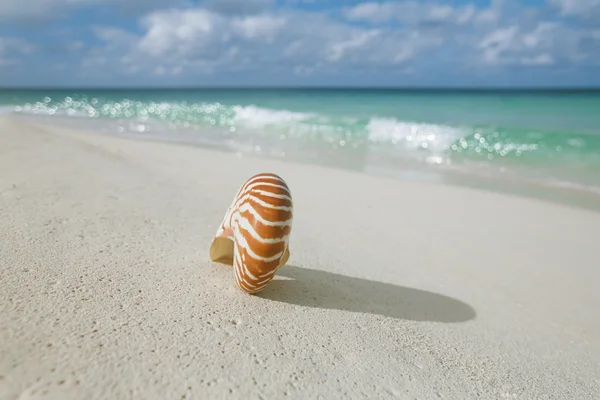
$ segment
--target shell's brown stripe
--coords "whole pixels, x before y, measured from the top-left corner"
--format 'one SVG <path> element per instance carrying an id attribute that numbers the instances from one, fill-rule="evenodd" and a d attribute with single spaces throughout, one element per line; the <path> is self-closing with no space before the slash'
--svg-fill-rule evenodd
<path id="1" fill-rule="evenodd" d="M 291 223 L 293 215 L 293 203 L 291 199 L 291 192 L 285 181 L 276 174 L 262 173 L 249 178 L 239 190 L 222 224 L 222 228 L 227 231 L 232 228 L 244 237 L 244 245 L 236 243 L 235 248 L 234 267 L 236 284 L 243 291 L 249 293 L 256 293 L 262 290 L 273 279 L 275 271 L 279 265 L 288 245 L 286 237 L 291 233 Z M 256 238 L 246 230 L 251 226 L 258 237 Z M 289 223 L 283 226 L 272 225 L 268 223 Z M 264 259 L 278 258 L 267 263 Z M 284 207 L 290 210 L 284 210 L 273 207 Z M 274 239 L 282 241 L 276 242 L 267 242 Z M 257 258 L 250 256 L 251 251 Z M 241 208 L 246 208 L 242 213 Z"/>
<path id="2" fill-rule="evenodd" d="M 286 245 L 284 241 L 276 243 L 263 243 L 243 231 L 242 231 L 245 239 L 253 253 L 260 257 L 266 258 L 270 258 L 275 256 L 279 253 L 285 250 Z"/>
<path id="3" fill-rule="evenodd" d="M 285 181 L 278 175 L 274 173 L 259 173 L 249 178 L 248 181 L 250 181 L 258 178 L 259 179 L 274 179 L 284 183 L 285 185 Z"/>
<path id="4" fill-rule="evenodd" d="M 260 187 L 268 187 L 267 191 L 284 194 L 291 197 L 291 193 L 287 184 L 282 178 L 275 174 L 269 173 L 260 173 L 262 174 L 257 174 L 248 179 L 239 189 L 235 196 L 230 209 L 237 208 L 239 200 L 249 191 L 247 189 L 249 185 L 253 185 L 264 184 Z M 231 223 L 231 218 L 233 213 L 231 213 L 226 219 L 225 217 L 226 223 Z M 264 185 L 265 183 L 278 185 L 284 187 L 284 189 L 269 185 Z"/>
<path id="5" fill-rule="evenodd" d="M 249 212 L 245 212 L 240 215 L 241 218 L 245 218 L 250 223 L 261 238 L 266 239 L 281 239 L 285 236 L 291 234 L 291 226 L 279 226 L 263 225 L 260 221 L 256 220 L 254 216 Z"/>
<path id="6" fill-rule="evenodd" d="M 262 174 L 257 174 L 251 177 L 246 181 L 242 187 L 243 190 L 248 185 L 258 181 L 275 181 L 285 183 L 285 182 L 282 178 L 275 174 L 269 173 L 266 173 Z"/>
<path id="7" fill-rule="evenodd" d="M 261 177 L 262 178 L 271 178 L 282 179 L 280 176 L 274 173 L 268 173 L 264 172 L 266 173 L 259 173 L 249 178 L 248 180 L 250 180 Z"/>
<path id="8" fill-rule="evenodd" d="M 255 259 L 249 254 L 247 248 L 242 251 L 245 257 L 244 260 L 244 264 L 250 273 L 260 280 L 264 278 L 259 278 L 259 275 L 264 275 L 269 272 L 271 272 L 278 267 L 282 256 L 283 258 L 283 253 L 275 260 L 267 262 L 263 260 L 259 260 Z"/>
<path id="9" fill-rule="evenodd" d="M 243 286 L 243 290 L 250 292 L 254 292 L 259 291 L 263 288 L 270 282 L 272 278 L 266 281 L 262 280 L 260 284 L 258 284 L 250 278 L 244 275 L 242 269 L 237 269 L 241 272 L 238 279 L 236 275 L 236 279 L 240 284 L 240 286 Z"/>
<path id="10" fill-rule="evenodd" d="M 269 258 L 278 257 L 272 261 L 266 262 L 264 259 L 256 258 L 249 253 L 251 252 L 255 253 L 259 258 L 261 255 L 256 253 L 256 248 L 252 248 L 249 242 L 247 247 L 241 246 L 236 243 L 235 250 L 235 257 L 239 263 L 244 276 L 253 284 L 261 281 L 266 278 L 259 276 L 267 274 L 277 268 L 287 246 L 285 243 L 281 251 L 269 255 Z M 255 277 L 246 276 L 245 272 L 246 270 Z M 244 240 L 248 241 L 248 237 L 244 237 Z"/>
<path id="11" fill-rule="evenodd" d="M 265 239 L 272 238 L 281 238 L 285 236 L 290 234 L 291 230 L 291 225 L 282 226 L 278 226 L 268 225 L 264 224 L 259 220 L 249 211 L 244 211 L 239 214 L 240 218 L 245 218 L 254 228 L 261 237 Z"/>
<path id="12" fill-rule="evenodd" d="M 287 194 L 291 193 L 289 188 L 285 182 L 281 180 L 277 179 L 259 179 L 254 181 L 253 181 L 246 185 L 244 188 L 245 191 L 250 186 L 254 187 L 259 186 L 271 187 L 271 188 L 279 190 Z"/>
<path id="13" fill-rule="evenodd" d="M 253 177 L 247 181 L 241 189 L 241 192 L 245 192 L 249 186 L 261 185 L 264 187 L 269 187 L 273 189 L 278 189 L 283 194 L 291 195 L 291 191 L 285 182 L 281 178 L 271 177 L 262 177 L 253 181 Z M 271 185 L 277 185 L 282 187 L 276 187 Z"/>
<path id="14" fill-rule="evenodd" d="M 257 288 L 251 288 L 243 283 L 244 282 L 236 281 L 239 288 L 245 292 L 249 294 L 253 294 L 258 292 L 264 289 L 265 286 L 255 287 Z"/>
<path id="15" fill-rule="evenodd" d="M 265 262 L 261 260 L 256 260 L 244 249 L 239 246 L 238 249 L 240 249 L 240 256 L 242 256 L 245 262 L 245 265 L 249 272 L 260 280 L 265 279 L 258 277 L 272 271 L 279 266 L 280 258 L 277 259 L 271 262 Z M 243 267 L 240 270 L 241 275 L 245 275 Z M 250 281 L 253 280 L 249 277 L 245 277 Z"/>
<path id="16" fill-rule="evenodd" d="M 252 281 L 247 281 L 243 277 L 240 279 L 235 279 L 239 282 L 238 286 L 239 286 L 245 291 L 250 293 L 254 293 L 259 291 L 266 287 L 272 279 L 267 280 L 269 281 L 264 281 L 259 284 L 249 283 Z"/>
<path id="17" fill-rule="evenodd" d="M 288 193 L 287 193 L 279 188 L 267 186 L 261 186 L 257 187 L 253 187 L 248 193 L 249 195 L 257 198 L 262 201 L 275 206 L 294 207 L 291 199 L 280 198 L 271 196 L 263 192 L 272 193 L 278 195 L 284 195 L 289 197 Z"/>
<path id="18" fill-rule="evenodd" d="M 249 190 L 242 193 L 236 202 L 236 207 L 239 207 L 240 202 L 250 197 L 254 197 L 261 201 L 273 206 L 293 207 L 291 199 L 287 199 L 278 197 L 276 196 L 283 195 L 289 197 L 289 194 L 279 188 L 265 186 L 263 187 L 254 187 Z"/>
<path id="19" fill-rule="evenodd" d="M 272 208 L 275 207 L 291 207 L 293 206 L 291 201 L 286 199 L 277 198 L 266 194 L 255 191 L 249 191 L 249 192 L 241 196 L 239 200 L 236 204 L 236 208 L 238 208 L 245 202 L 252 201 L 254 205 L 259 205 L 263 209 L 270 210 L 278 212 L 281 211 L 285 211 L 278 208 Z"/>
<path id="20" fill-rule="evenodd" d="M 257 218 L 249 211 L 245 211 L 239 214 L 239 219 L 244 219 L 252 226 L 254 230 L 261 238 L 266 240 L 273 239 L 281 239 L 291 233 L 291 225 L 278 226 L 265 224 Z"/>
<path id="21" fill-rule="evenodd" d="M 238 213 L 241 212 L 253 212 L 253 214 L 256 214 L 255 219 L 265 221 L 264 224 L 269 226 L 269 223 L 282 223 L 286 221 L 291 221 L 293 216 L 293 212 L 286 210 L 281 210 L 273 208 L 266 207 L 257 201 L 251 198 L 247 198 L 242 202 L 240 204 Z M 247 209 L 250 208 L 251 210 Z"/>
<path id="22" fill-rule="evenodd" d="M 236 282 L 239 288 L 245 292 L 249 293 L 253 293 L 256 291 L 243 283 L 245 282 L 238 280 L 240 279 L 236 279 Z"/>
<path id="23" fill-rule="evenodd" d="M 260 281 L 254 281 L 243 272 L 243 267 L 240 265 L 235 265 L 235 279 L 237 284 L 239 288 L 246 292 L 251 293 L 255 293 L 263 289 L 272 279 L 272 276 L 267 279 L 261 279 L 259 284 L 254 283 Z"/>
<path id="24" fill-rule="evenodd" d="M 251 287 L 250 285 L 246 283 L 243 276 L 238 277 L 236 274 L 235 280 L 238 287 L 242 290 L 248 293 L 254 293 L 260 290 L 260 288 L 255 287 Z M 236 270 L 240 271 L 239 267 L 236 267 Z"/>
<path id="25" fill-rule="evenodd" d="M 273 208 L 261 204 L 260 199 L 248 198 L 242 204 L 247 204 L 264 220 L 274 223 L 284 222 L 293 219 L 293 211 L 289 210 L 285 210 Z"/>
<path id="26" fill-rule="evenodd" d="M 289 200 L 275 197 L 262 194 L 251 189 L 252 190 L 242 192 L 237 199 L 232 209 L 239 209 L 245 202 L 251 201 L 255 210 L 261 215 L 265 212 L 274 213 L 272 212 L 286 211 L 272 208 L 261 204 L 261 202 L 275 206 L 293 207 L 293 203 Z M 278 191 L 270 190 L 274 188 L 268 186 L 261 190 L 277 194 Z M 227 219 L 227 223 L 231 224 L 234 212 Z M 274 220 L 270 219 L 268 220 L 277 221 L 277 219 Z M 289 195 L 283 192 L 282 192 L 282 194 Z M 288 219 L 292 216 L 285 218 Z"/>
<path id="27" fill-rule="evenodd" d="M 251 192 L 237 204 L 238 209 L 243 203 L 247 202 L 251 202 L 256 211 L 262 215 L 264 209 L 264 212 L 279 213 L 285 212 L 290 214 L 292 205 L 290 201 L 284 199 L 280 199 L 263 194 L 255 192 Z M 284 209 L 273 207 L 288 207 L 291 209 L 289 211 Z M 260 210 L 257 208 L 260 207 Z"/>
<path id="28" fill-rule="evenodd" d="M 269 208 L 264 206 L 260 203 L 251 197 L 249 197 L 239 204 L 238 208 L 245 204 L 249 204 L 262 218 L 271 222 L 285 221 L 290 220 L 293 216 L 293 212 L 291 211 Z"/>

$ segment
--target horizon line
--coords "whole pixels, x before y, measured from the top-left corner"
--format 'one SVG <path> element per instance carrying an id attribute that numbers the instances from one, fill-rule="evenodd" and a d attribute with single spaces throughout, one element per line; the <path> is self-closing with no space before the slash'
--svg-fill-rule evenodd
<path id="1" fill-rule="evenodd" d="M 0 90 L 191 90 L 305 90 L 376 90 L 405 91 L 600 91 L 600 86 L 485 86 L 323 86 L 317 85 L 295 86 L 219 86 L 216 85 L 212 86 L 0 86 Z"/>

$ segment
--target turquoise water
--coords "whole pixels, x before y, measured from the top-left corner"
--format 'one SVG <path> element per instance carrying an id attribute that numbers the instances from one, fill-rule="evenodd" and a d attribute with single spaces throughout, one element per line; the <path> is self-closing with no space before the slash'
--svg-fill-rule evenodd
<path id="1" fill-rule="evenodd" d="M 117 134 L 153 139 L 187 141 L 216 146 L 243 153 L 316 162 L 366 170 L 381 168 L 398 171 L 437 172 L 453 171 L 467 174 L 525 180 L 545 185 L 600 191 L 600 91 L 533 91 L 432 91 L 309 89 L 243 89 L 208 90 L 0 90 L 0 106 L 3 111 L 23 115 L 42 115 L 55 121 Z"/>

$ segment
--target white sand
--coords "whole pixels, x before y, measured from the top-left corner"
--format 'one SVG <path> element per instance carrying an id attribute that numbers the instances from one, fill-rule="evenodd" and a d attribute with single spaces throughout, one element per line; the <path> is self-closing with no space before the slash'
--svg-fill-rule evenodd
<path id="1" fill-rule="evenodd" d="M 247 399 L 316 398 L 499 399 L 599 399 L 600 388 L 600 214 L 526 199 L 450 187 L 397 181 L 344 171 L 240 157 L 230 154 L 170 144 L 133 141 L 55 128 L 39 128 L 4 119 L 0 124 L 0 399 L 173 399 L 242 398 Z M 261 295 L 249 296 L 236 289 L 230 268 L 208 262 L 208 243 L 239 185 L 252 174 L 265 171 L 280 173 L 288 182 L 294 194 L 295 213 L 290 262 Z"/>

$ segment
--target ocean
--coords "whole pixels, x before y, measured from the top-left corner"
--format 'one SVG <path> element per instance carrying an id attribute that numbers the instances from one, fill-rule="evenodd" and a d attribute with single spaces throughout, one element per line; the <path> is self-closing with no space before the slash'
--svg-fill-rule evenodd
<path id="1" fill-rule="evenodd" d="M 0 112 L 117 135 L 140 139 L 172 141 L 217 148 L 241 154 L 319 164 L 402 178 L 445 182 L 449 180 L 500 183 L 600 195 L 600 91 L 499 90 L 301 89 L 256 89 L 66 90 L 32 90 L 2 89 L 0 93 Z"/>

